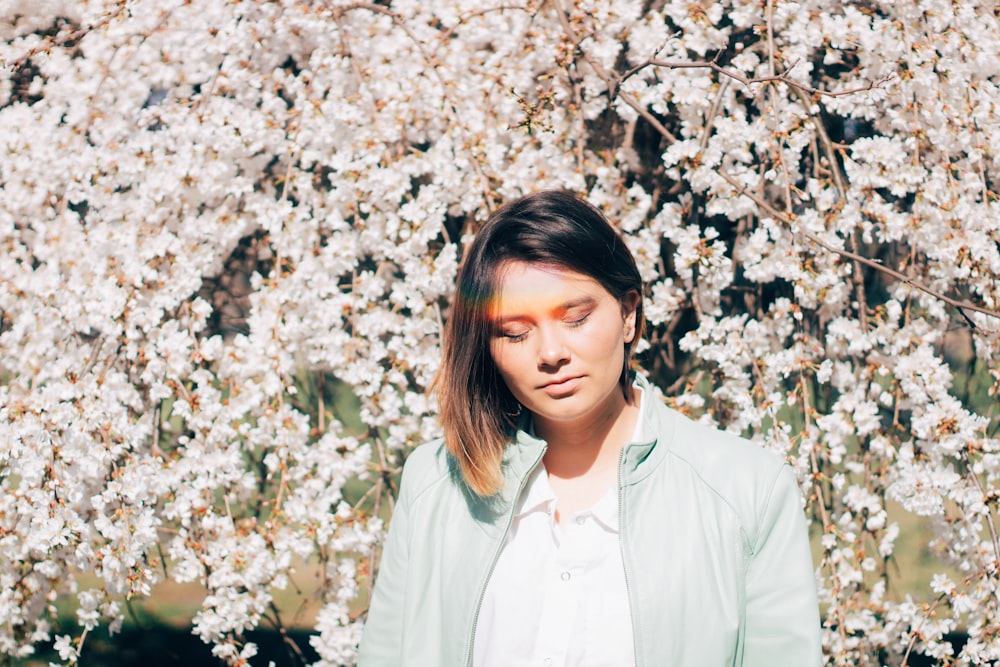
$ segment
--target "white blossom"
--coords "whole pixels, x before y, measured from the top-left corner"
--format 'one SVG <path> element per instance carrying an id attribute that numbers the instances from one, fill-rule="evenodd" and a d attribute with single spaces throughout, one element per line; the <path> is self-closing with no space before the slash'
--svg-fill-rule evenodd
<path id="1" fill-rule="evenodd" d="M 1000 169 L 1000 27 L 990 6 L 965 0 L 876 3 L 636 2 L 523 3 L 403 0 L 371 6 L 344 2 L 0 1 L 0 611 L 0 653 L 21 658 L 50 641 L 63 662 L 76 662 L 89 630 L 121 627 L 123 600 L 141 603 L 164 580 L 201 583 L 208 593 L 191 623 L 220 659 L 243 665 L 258 651 L 242 634 L 258 626 L 303 561 L 325 573 L 312 643 L 323 665 L 353 664 L 368 591 L 402 459 L 411 448 L 440 434 L 428 388 L 440 364 L 439 339 L 459 262 L 475 229 L 500 201 L 543 187 L 571 189 L 601 208 L 623 234 L 647 285 L 641 363 L 667 390 L 667 403 L 698 420 L 745 435 L 790 462 L 822 548 L 816 580 L 825 615 L 824 659 L 835 666 L 900 660 L 909 648 L 939 660 L 951 655 L 947 632 L 968 631 L 960 664 L 1000 660 L 995 526 L 1000 467 L 995 401 L 1000 377 L 1000 253 L 996 186 Z M 921 591 L 897 592 L 891 562 L 901 530 L 888 501 L 934 525 L 933 552 L 943 569 Z M 57 626 L 56 603 L 71 608 L 75 627 Z"/>

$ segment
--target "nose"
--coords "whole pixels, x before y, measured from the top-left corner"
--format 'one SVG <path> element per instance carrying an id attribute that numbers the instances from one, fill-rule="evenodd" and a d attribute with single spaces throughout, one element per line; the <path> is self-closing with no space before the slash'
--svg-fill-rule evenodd
<path id="1" fill-rule="evenodd" d="M 569 361 L 570 355 L 564 339 L 560 334 L 556 327 L 542 327 L 539 331 L 537 352 L 538 360 L 538 365 L 541 370 L 554 370 L 564 365 Z"/>

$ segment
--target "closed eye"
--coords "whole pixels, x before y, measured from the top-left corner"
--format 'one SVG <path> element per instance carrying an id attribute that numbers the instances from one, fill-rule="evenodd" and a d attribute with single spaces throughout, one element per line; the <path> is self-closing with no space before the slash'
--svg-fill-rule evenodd
<path id="1" fill-rule="evenodd" d="M 502 336 L 506 339 L 511 342 L 519 342 L 524 340 L 527 336 L 527 332 L 502 332 Z"/>

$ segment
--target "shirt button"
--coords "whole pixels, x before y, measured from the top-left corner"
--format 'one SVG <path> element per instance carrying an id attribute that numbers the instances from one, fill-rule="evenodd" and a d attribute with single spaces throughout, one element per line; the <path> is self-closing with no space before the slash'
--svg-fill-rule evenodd
<path id="1" fill-rule="evenodd" d="M 553 666 L 553 659 L 550 657 L 548 657 L 544 659 L 543 664 L 547 667 L 551 667 L 552 664 Z"/>
<path id="2" fill-rule="evenodd" d="M 560 576 L 563 581 L 569 581 L 571 577 L 571 573 L 568 571 L 563 571 Z"/>
<path id="3" fill-rule="evenodd" d="M 584 516 L 580 516 L 576 518 L 576 523 L 580 525 L 582 525 L 586 522 L 586 518 Z"/>

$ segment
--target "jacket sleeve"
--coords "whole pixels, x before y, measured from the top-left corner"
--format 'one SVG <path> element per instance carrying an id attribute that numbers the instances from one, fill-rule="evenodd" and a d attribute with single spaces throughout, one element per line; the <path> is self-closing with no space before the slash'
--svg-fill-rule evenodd
<path id="1" fill-rule="evenodd" d="M 747 574 L 746 633 L 744 644 L 744 667 L 818 667 L 821 662 L 820 622 L 815 579 L 806 523 L 801 504 L 801 493 L 789 467 L 783 464 L 759 514 L 760 520 Z"/>
<path id="2" fill-rule="evenodd" d="M 382 551 L 381 559 L 368 612 L 359 647 L 357 667 L 397 667 L 402 664 L 403 621 L 406 605 L 405 599 L 407 586 L 409 559 L 410 508 L 413 483 L 409 478 L 412 474 L 412 465 L 405 465 L 401 483 L 399 497 L 392 515 L 388 532 Z"/>

